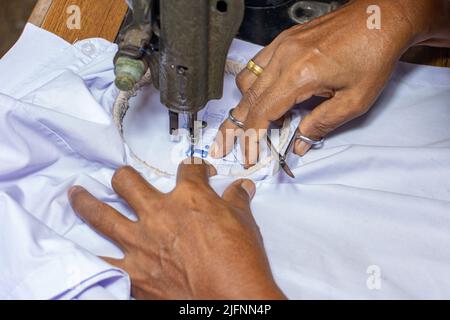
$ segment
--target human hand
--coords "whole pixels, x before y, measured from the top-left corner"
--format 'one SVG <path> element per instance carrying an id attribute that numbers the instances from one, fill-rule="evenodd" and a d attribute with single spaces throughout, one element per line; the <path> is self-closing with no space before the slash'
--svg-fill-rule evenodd
<path id="1" fill-rule="evenodd" d="M 367 112 L 376 100 L 389 78 L 397 61 L 406 49 L 414 44 L 443 45 L 449 39 L 450 25 L 449 2 L 445 0 L 357 0 L 350 3 L 334 12 L 303 25 L 296 26 L 284 32 L 254 58 L 255 63 L 265 69 L 259 77 L 246 69 L 237 78 L 237 84 L 244 97 L 233 112 L 233 116 L 245 124 L 244 130 L 236 130 L 237 126 L 228 120 L 223 123 L 216 138 L 216 142 L 211 149 L 211 156 L 218 158 L 223 157 L 231 151 L 238 135 L 244 155 L 244 163 L 247 168 L 258 162 L 259 141 L 265 137 L 270 123 L 280 118 L 295 105 L 307 100 L 313 96 L 320 96 L 328 98 L 303 119 L 298 129 L 298 133 L 314 140 L 319 140 L 343 124 Z M 370 30 L 367 26 L 368 15 L 367 10 L 370 5 L 379 5 L 381 12 L 381 29 Z M 305 141 L 297 140 L 294 147 L 294 152 L 302 157 L 311 147 Z"/>
<path id="2" fill-rule="evenodd" d="M 166 195 L 153 187 L 131 167 L 124 167 L 116 171 L 112 181 L 113 188 L 129 205 L 138 217 L 138 222 L 132 222 L 111 207 L 95 198 L 82 187 L 76 186 L 69 191 L 69 199 L 74 210 L 84 221 L 119 245 L 125 256 L 122 260 L 103 258 L 108 262 L 128 272 L 131 278 L 133 297 L 143 299 L 274 299 L 285 298 L 273 280 L 260 233 L 251 212 L 250 202 L 255 192 L 255 185 L 249 180 L 239 180 L 230 185 L 225 191 L 222 197 L 218 196 L 208 183 L 209 172 L 214 169 L 206 164 L 187 164 L 189 159 L 179 166 L 176 188 Z"/>

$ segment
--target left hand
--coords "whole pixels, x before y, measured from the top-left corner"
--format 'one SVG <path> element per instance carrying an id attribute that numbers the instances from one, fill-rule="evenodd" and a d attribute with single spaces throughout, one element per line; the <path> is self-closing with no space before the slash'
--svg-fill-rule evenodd
<path id="1" fill-rule="evenodd" d="M 181 164 L 178 171 L 177 186 L 173 191 L 167 194 L 162 193 L 152 186 L 131 167 L 125 167 L 118 170 L 112 180 L 112 187 L 130 206 L 138 216 L 138 222 L 132 222 L 108 205 L 99 201 L 81 187 L 73 187 L 68 193 L 73 208 L 88 224 L 118 244 L 125 254 L 125 258 L 120 260 L 108 258 L 103 258 L 108 262 L 126 271 L 131 277 L 133 297 L 143 299 L 270 299 L 285 298 L 273 279 L 263 245 L 262 239 L 250 209 L 250 202 L 255 192 L 255 185 L 249 180 L 239 180 L 230 185 L 221 197 L 209 186 L 208 177 L 213 168 L 202 162 L 201 164 Z"/>

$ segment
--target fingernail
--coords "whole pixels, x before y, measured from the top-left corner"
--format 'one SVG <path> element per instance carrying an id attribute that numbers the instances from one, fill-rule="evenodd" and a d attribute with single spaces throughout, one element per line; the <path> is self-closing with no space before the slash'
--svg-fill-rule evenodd
<path id="1" fill-rule="evenodd" d="M 300 156 L 304 156 L 309 150 L 311 147 L 312 146 L 303 141 L 299 140 L 298 140 L 295 145 L 295 150 L 294 150 L 296 154 Z"/>
<path id="2" fill-rule="evenodd" d="M 218 144 L 215 142 L 214 141 L 210 148 L 210 152 L 209 153 L 211 157 L 215 158 L 219 157 L 218 156 L 219 147 Z"/>
<path id="3" fill-rule="evenodd" d="M 84 189 L 80 186 L 74 186 L 70 188 L 68 192 L 68 197 L 71 198 L 77 193 L 83 190 Z"/>
<path id="4" fill-rule="evenodd" d="M 243 180 L 242 184 L 241 182 L 241 187 L 246 191 L 250 199 L 254 199 L 253 198 L 255 195 L 256 191 L 256 187 L 254 183 L 250 180 L 246 179 L 247 180 Z"/>

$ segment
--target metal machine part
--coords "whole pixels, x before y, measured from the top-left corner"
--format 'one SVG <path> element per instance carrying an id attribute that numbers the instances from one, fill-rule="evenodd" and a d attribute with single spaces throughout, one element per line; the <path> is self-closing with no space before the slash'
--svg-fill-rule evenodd
<path id="1" fill-rule="evenodd" d="M 160 90 L 160 100 L 169 110 L 171 140 L 178 140 L 180 113 L 186 117 L 187 128 L 191 141 L 191 146 L 195 143 L 204 124 L 197 123 L 197 113 L 204 108 L 208 101 L 221 98 L 223 90 L 224 72 L 227 53 L 234 37 L 237 33 L 240 38 L 257 44 L 268 45 L 281 31 L 299 23 L 304 23 L 329 12 L 344 4 L 348 0 L 313 0 L 307 1 L 288 0 L 126 0 L 131 9 L 128 21 L 124 25 L 118 37 L 119 49 L 115 59 L 116 86 L 124 91 L 130 91 L 150 67 L 154 86 Z"/>
<path id="2" fill-rule="evenodd" d="M 140 80 L 148 68 L 150 68 L 154 85 L 160 90 L 161 101 L 170 111 L 170 133 L 175 134 L 178 128 L 178 114 L 186 114 L 188 118 L 188 129 L 191 137 L 194 141 L 202 125 L 195 125 L 198 112 L 203 109 L 209 100 L 222 98 L 224 73 L 227 54 L 232 41 L 238 30 L 244 16 L 244 0 L 128 0 L 132 11 L 132 21 L 122 29 L 118 40 L 119 48 L 115 61 L 116 85 L 120 90 L 129 91 Z"/>
<path id="3" fill-rule="evenodd" d="M 336 10 L 343 3 L 338 1 L 325 2 L 319 1 L 298 1 L 292 5 L 289 9 L 288 13 L 291 20 L 299 24 L 303 24 L 308 22 L 314 19 Z"/>
<path id="4" fill-rule="evenodd" d="M 118 88 L 123 91 L 130 91 L 134 86 L 142 77 L 148 68 L 148 61 L 145 59 L 146 51 L 149 47 L 149 44 L 152 37 L 151 14 L 151 0 L 127 0 L 132 12 L 132 18 L 131 22 L 123 27 L 118 37 L 119 50 L 115 58 L 115 68 L 116 78 L 115 82 Z"/>
<path id="5" fill-rule="evenodd" d="M 291 0 L 245 0 L 246 6 L 244 19 L 239 31 L 238 36 L 240 39 L 265 46 L 269 44 L 277 36 L 284 30 L 297 24 L 302 24 L 332 11 L 345 4 L 349 0 L 311 0 L 307 1 Z"/>

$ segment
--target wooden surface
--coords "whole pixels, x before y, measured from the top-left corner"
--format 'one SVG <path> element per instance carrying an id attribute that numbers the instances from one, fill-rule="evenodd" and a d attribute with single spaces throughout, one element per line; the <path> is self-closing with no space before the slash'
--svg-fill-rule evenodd
<path id="1" fill-rule="evenodd" d="M 114 41 L 117 35 L 128 8 L 124 0 L 39 0 L 29 21 L 61 37 L 71 43 L 87 38 L 100 37 L 110 41 Z M 73 5 L 80 7 L 80 29 L 69 29 L 68 22 L 72 14 L 66 10 Z"/>
<path id="2" fill-rule="evenodd" d="M 47 14 L 52 2 L 52 0 L 39 0 L 35 6 L 28 21 L 29 22 L 34 24 L 38 26 L 41 26 Z"/>
<path id="3" fill-rule="evenodd" d="M 29 21 L 54 33 L 72 43 L 78 40 L 94 37 L 101 37 L 114 42 L 127 11 L 127 6 L 124 0 L 39 0 L 31 16 Z M 446 67 L 450 67 L 450 49 L 441 48 L 419 47 L 411 48 L 403 57 L 401 60 L 414 63 Z M 79 5 L 81 14 L 81 29 L 77 30 L 72 30 L 67 27 L 67 20 L 70 15 L 66 11 L 70 5 Z"/>

